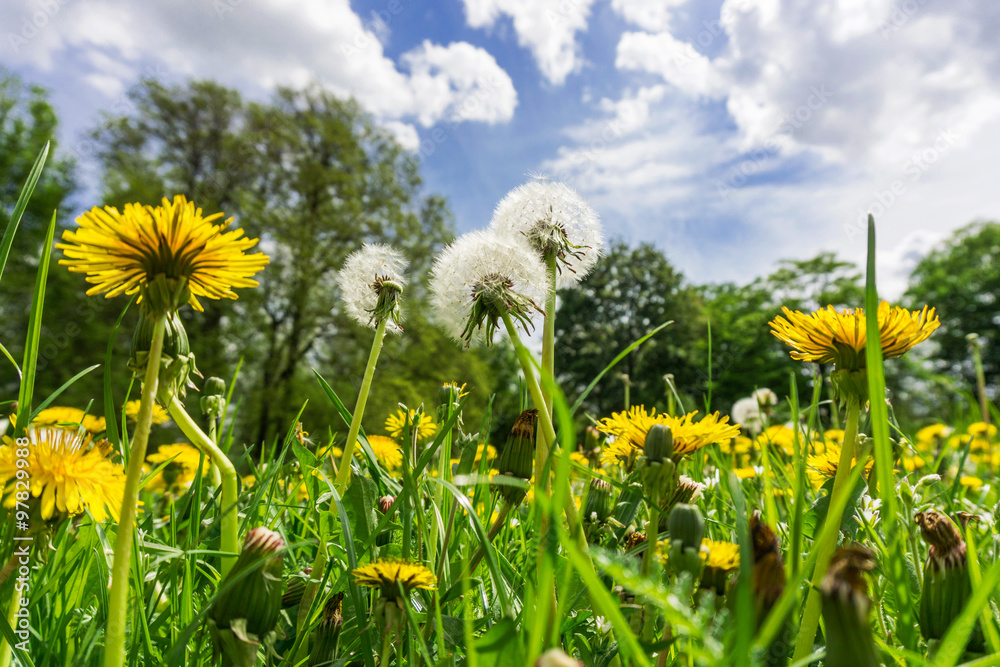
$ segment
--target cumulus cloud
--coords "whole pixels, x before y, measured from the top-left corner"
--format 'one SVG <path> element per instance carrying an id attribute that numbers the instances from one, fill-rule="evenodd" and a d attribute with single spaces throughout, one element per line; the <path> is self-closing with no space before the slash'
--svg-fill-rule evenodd
<path id="1" fill-rule="evenodd" d="M 617 218 L 629 239 L 658 241 L 689 274 L 700 280 L 745 279 L 766 271 L 777 259 L 830 249 L 853 261 L 864 262 L 863 221 L 870 210 L 877 218 L 880 243 L 879 263 L 889 293 L 901 291 L 910 270 L 932 241 L 975 218 L 1000 216 L 1000 203 L 985 180 L 1000 145 L 1000 44 L 990 37 L 1000 29 L 1000 6 L 982 3 L 932 3 L 927 0 L 842 0 L 809 4 L 777 0 L 725 0 L 718 14 L 700 23 L 675 21 L 672 12 L 690 9 L 672 2 L 655 16 L 642 12 L 647 3 L 614 0 L 612 6 L 632 27 L 619 38 L 615 65 L 627 78 L 620 97 L 595 103 L 598 118 L 566 130 L 566 144 L 547 164 L 595 201 L 606 219 Z M 639 122 L 623 126 L 618 117 L 627 108 Z"/>
<path id="2" fill-rule="evenodd" d="M 250 3 L 239 0 L 150 0 L 139 4 L 122 0 L 38 3 L 18 0 L 0 7 L 0 25 L 13 27 L 4 40 L 5 58 L 47 69 L 71 57 L 82 78 L 108 97 L 118 94 L 153 62 L 167 78 L 206 77 L 246 90 L 268 90 L 279 85 L 302 86 L 317 80 L 338 94 L 355 97 L 380 120 L 393 123 L 388 127 L 409 146 L 415 145 L 413 127 L 406 122 L 413 118 L 425 127 L 445 118 L 492 123 L 509 121 L 518 99 L 510 77 L 485 50 L 462 41 L 444 46 L 426 42 L 400 57 L 401 67 L 384 53 L 383 46 L 393 26 L 414 9 L 399 3 L 364 20 L 352 11 L 349 0 L 298 0 L 293 6 L 280 0 L 260 0 Z"/>
<path id="3" fill-rule="evenodd" d="M 568 76 L 581 68 L 583 61 L 579 46 L 576 42 L 576 33 L 586 30 L 593 0 L 463 0 L 468 24 L 475 28 L 491 28 L 505 15 L 511 19 L 520 45 L 530 50 L 545 78 L 552 84 L 561 85 Z"/>

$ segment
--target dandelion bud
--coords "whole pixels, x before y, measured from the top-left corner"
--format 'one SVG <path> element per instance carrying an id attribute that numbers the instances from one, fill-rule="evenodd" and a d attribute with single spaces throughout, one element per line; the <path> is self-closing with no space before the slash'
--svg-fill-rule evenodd
<path id="1" fill-rule="evenodd" d="M 611 516 L 612 504 L 611 494 L 612 488 L 608 482 L 597 478 L 591 480 L 584 511 L 584 516 L 585 520 L 600 523 L 604 522 Z"/>
<path id="2" fill-rule="evenodd" d="M 382 497 L 378 501 L 378 510 L 383 515 L 388 515 L 393 511 L 393 507 L 395 500 L 395 496 L 387 495 Z M 376 546 L 385 546 L 391 543 L 392 537 L 392 529 L 381 532 L 376 538 Z"/>
<path id="3" fill-rule="evenodd" d="M 387 323 L 386 331 L 402 332 L 400 325 L 400 297 L 405 285 L 403 274 L 406 268 L 406 261 L 402 254 L 389 246 L 381 244 L 366 244 L 348 257 L 337 277 L 346 312 L 361 325 L 374 328 L 383 321 Z"/>
<path id="4" fill-rule="evenodd" d="M 213 419 L 219 419 L 222 415 L 225 409 L 225 404 L 226 386 L 224 380 L 214 376 L 207 379 L 203 387 L 200 404 L 203 414 Z"/>
<path id="5" fill-rule="evenodd" d="M 321 620 L 313 636 L 313 645 L 308 666 L 313 667 L 333 664 L 336 652 L 343 619 L 342 614 L 342 605 L 343 593 L 337 593 L 328 600 L 324 607 Z"/>
<path id="6" fill-rule="evenodd" d="M 286 609 L 294 607 L 300 603 L 307 587 L 307 578 L 311 575 L 312 567 L 305 567 L 301 573 L 306 576 L 297 576 L 289 580 L 286 584 L 285 591 L 282 596 L 281 601 L 281 608 Z"/>
<path id="7" fill-rule="evenodd" d="M 704 521 L 698 506 L 679 504 L 674 507 L 669 515 L 668 526 L 669 535 L 672 542 L 680 542 L 684 548 L 698 549 L 701 545 L 704 533 Z"/>
<path id="8" fill-rule="evenodd" d="M 618 538 L 620 540 L 624 538 L 627 531 L 638 515 L 643 499 L 642 486 L 636 483 L 632 483 L 622 488 L 614 505 L 614 511 L 613 516 L 615 521 L 622 526 Z"/>
<path id="9" fill-rule="evenodd" d="M 659 527 L 660 532 L 668 531 L 667 520 L 673 507 L 679 504 L 692 504 L 700 498 L 702 492 L 705 488 L 704 484 L 699 483 L 684 475 L 680 475 L 673 487 L 672 492 L 661 500 L 661 507 Z"/>
<path id="10" fill-rule="evenodd" d="M 972 593 L 972 586 L 967 563 L 966 545 L 958 528 L 948 517 L 933 509 L 915 515 L 915 521 L 930 549 L 925 567 L 922 593 L 918 611 L 918 621 L 925 640 L 941 639 L 964 608 Z M 978 622 L 969 643 L 969 649 L 980 651 L 983 647 L 983 636 Z"/>
<path id="11" fill-rule="evenodd" d="M 165 314 L 165 327 L 159 379 L 160 391 L 172 395 L 184 396 L 187 387 L 194 387 L 189 378 L 191 373 L 200 376 L 195 364 L 195 356 L 191 351 L 188 336 L 181 320 L 175 311 Z M 154 332 L 154 320 L 143 308 L 139 315 L 139 320 L 133 335 L 128 366 L 136 377 L 142 377 L 145 372 Z"/>
<path id="12" fill-rule="evenodd" d="M 498 478 L 507 477 L 527 481 L 531 478 L 533 471 L 535 444 L 534 433 L 538 409 L 524 410 L 515 422 L 507 441 L 497 460 L 496 466 L 499 473 Z M 495 487 L 500 495 L 511 505 L 518 505 L 527 493 L 523 487 L 507 484 L 496 484 Z"/>
<path id="13" fill-rule="evenodd" d="M 664 424 L 654 424 L 649 430 L 646 435 L 643 448 L 644 454 L 647 461 L 655 463 L 659 463 L 671 457 L 673 453 L 673 439 L 670 427 Z"/>
<path id="14" fill-rule="evenodd" d="M 503 236 L 490 232 L 476 231 L 462 236 L 446 248 L 435 261 L 431 277 L 432 305 L 440 322 L 455 339 L 469 345 L 474 338 L 491 345 L 505 317 L 526 331 L 534 330 L 531 318 L 548 291 L 545 266 L 523 239 Z"/>
<path id="15" fill-rule="evenodd" d="M 254 667 L 258 646 L 277 624 L 281 609 L 282 569 L 283 565 L 281 551 L 286 544 L 278 533 L 262 527 L 249 531 L 243 549 L 232 569 L 220 585 L 221 592 L 209 614 L 209 628 L 214 641 L 216 654 L 225 654 L 227 661 L 238 667 Z"/>
<path id="16" fill-rule="evenodd" d="M 849 665 L 853 667 L 878 667 L 880 663 L 875 648 L 869 615 L 871 604 L 864 575 L 875 567 L 874 553 L 858 544 L 840 548 L 833 557 L 821 586 L 822 600 L 822 611 L 826 632 L 826 665 Z"/>
<path id="17" fill-rule="evenodd" d="M 778 538 L 772 528 L 761 520 L 761 513 L 757 509 L 750 517 L 750 535 L 753 548 L 753 568 L 751 584 L 755 605 L 757 628 L 762 625 L 785 588 L 786 576 Z"/>

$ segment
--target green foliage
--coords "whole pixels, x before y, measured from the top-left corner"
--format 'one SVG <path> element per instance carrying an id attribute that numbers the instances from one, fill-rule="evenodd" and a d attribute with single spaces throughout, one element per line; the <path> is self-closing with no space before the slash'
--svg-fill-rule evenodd
<path id="1" fill-rule="evenodd" d="M 911 307 L 916 308 L 926 304 L 936 308 L 941 321 L 941 328 L 935 332 L 933 339 L 936 349 L 934 362 L 938 371 L 947 373 L 961 380 L 965 391 L 974 391 L 975 377 L 966 335 L 978 333 L 983 349 L 983 368 L 993 398 L 997 396 L 1000 373 L 1000 322 L 997 315 L 1000 305 L 1000 224 L 993 222 L 981 222 L 971 224 L 958 230 L 919 263 L 912 274 L 906 297 Z"/>
<path id="2" fill-rule="evenodd" d="M 606 255 L 579 287 L 559 293 L 561 301 L 556 318 L 556 336 L 560 343 L 556 348 L 555 367 L 568 395 L 575 398 L 604 367 L 613 355 L 665 321 L 673 320 L 674 324 L 622 360 L 616 368 L 599 382 L 583 403 L 582 410 L 595 414 L 606 414 L 611 410 L 620 410 L 624 403 L 623 372 L 630 378 L 632 402 L 664 406 L 666 393 L 665 374 L 673 374 L 675 383 L 688 391 L 699 391 L 701 386 L 697 359 L 693 355 L 695 343 L 703 334 L 704 326 L 700 298 L 659 250 L 646 243 L 634 249 L 620 243 L 609 248 Z"/>

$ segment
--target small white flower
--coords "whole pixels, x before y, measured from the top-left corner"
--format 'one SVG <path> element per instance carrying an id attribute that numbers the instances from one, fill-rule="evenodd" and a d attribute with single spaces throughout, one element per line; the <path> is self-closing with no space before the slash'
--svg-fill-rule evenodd
<path id="1" fill-rule="evenodd" d="M 398 332 L 402 330 L 398 323 L 398 306 L 395 298 L 405 284 L 403 273 L 406 269 L 407 263 L 403 255 L 392 247 L 382 244 L 366 244 L 347 258 L 337 278 L 346 312 L 361 325 L 374 328 L 381 317 L 388 318 L 387 331 Z M 380 296 L 391 291 L 395 293 L 391 295 L 392 303 L 388 305 L 389 312 L 376 313 Z M 392 285 L 387 290 L 384 285 Z"/>
<path id="2" fill-rule="evenodd" d="M 558 260 L 557 288 L 572 286 L 588 274 L 600 256 L 603 246 L 603 229 L 597 214 L 577 192 L 565 184 L 539 179 L 535 179 L 510 191 L 497 205 L 490 227 L 500 233 L 523 236 L 542 258 L 548 252 L 555 252 Z"/>
<path id="3" fill-rule="evenodd" d="M 431 272 L 431 301 L 437 321 L 457 340 L 470 343 L 474 338 L 491 345 L 495 332 L 504 330 L 499 321 L 502 311 L 509 313 L 513 320 L 527 330 L 531 325 L 530 318 L 544 298 L 546 291 L 545 269 L 541 261 L 524 240 L 487 231 L 473 231 L 452 242 L 437 258 Z"/>

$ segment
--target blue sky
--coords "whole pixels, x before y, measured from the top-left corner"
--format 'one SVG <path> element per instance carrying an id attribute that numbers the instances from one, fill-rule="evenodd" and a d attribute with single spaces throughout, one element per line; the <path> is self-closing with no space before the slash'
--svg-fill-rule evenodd
<path id="1" fill-rule="evenodd" d="M 102 111 L 129 110 L 125 92 L 143 75 L 154 74 L 169 82 L 212 77 L 259 100 L 277 86 L 320 82 L 340 94 L 354 96 L 407 147 L 419 152 L 428 189 L 448 196 L 460 232 L 486 225 L 495 202 L 532 174 L 544 173 L 575 186 L 601 214 L 611 238 L 655 242 L 693 281 L 747 281 L 770 270 L 780 258 L 805 258 L 827 249 L 860 263 L 865 248 L 856 222 L 871 210 L 879 222 L 881 280 L 885 291 L 898 295 L 914 262 L 948 232 L 977 218 L 1000 219 L 1000 190 L 993 170 L 1000 143 L 1000 3 L 929 0 L 299 0 L 7 0 L 0 9 L 0 62 L 27 80 L 49 87 L 63 123 L 63 145 L 80 157 L 81 171 L 93 186 L 97 175 L 81 133 L 99 123 Z"/>

